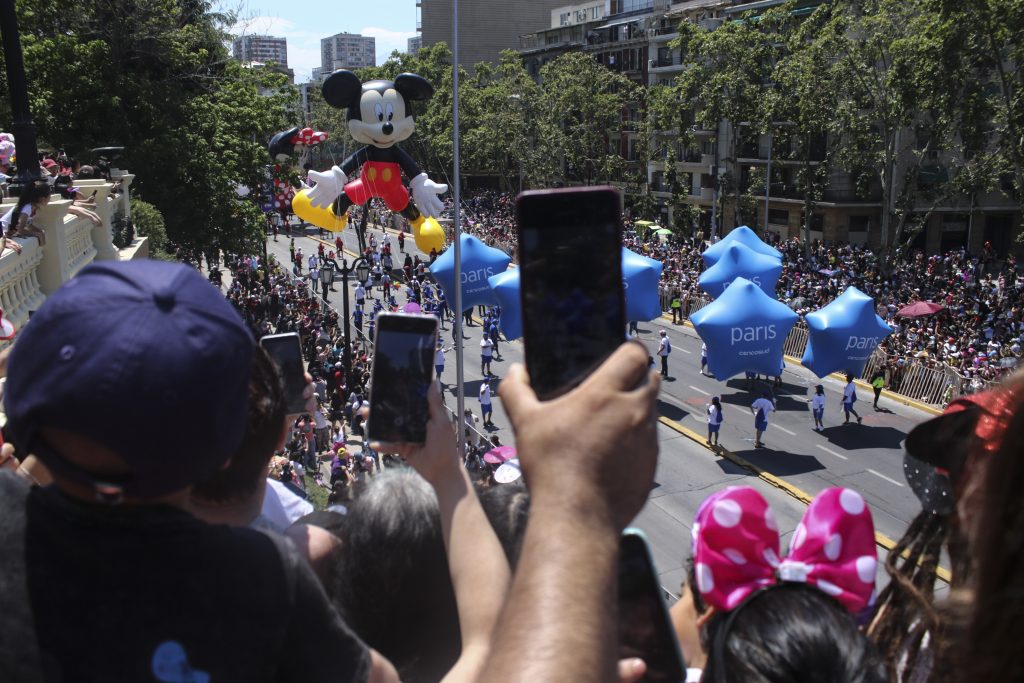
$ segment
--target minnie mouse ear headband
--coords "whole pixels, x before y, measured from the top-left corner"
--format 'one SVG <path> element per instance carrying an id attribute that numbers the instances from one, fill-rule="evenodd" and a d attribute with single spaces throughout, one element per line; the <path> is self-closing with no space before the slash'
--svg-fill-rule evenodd
<path id="1" fill-rule="evenodd" d="M 1004 433 L 1021 398 L 1020 384 L 1011 384 L 996 389 L 960 397 L 949 404 L 943 414 L 918 425 L 909 433 L 905 442 L 904 471 L 906 479 L 925 510 L 940 515 L 949 515 L 954 511 L 957 496 L 971 472 L 973 459 L 996 452 L 1001 445 Z"/>
<path id="2" fill-rule="evenodd" d="M 813 500 L 793 534 L 789 555 L 783 560 L 779 559 L 780 536 L 773 512 L 762 495 L 748 485 L 727 488 L 708 497 L 699 508 L 692 531 L 693 552 L 696 587 L 705 603 L 725 611 L 733 611 L 759 589 L 781 582 L 797 582 L 809 584 L 838 600 L 851 613 L 857 614 L 873 601 L 877 563 L 872 517 L 862 497 L 850 489 L 828 488 Z"/>

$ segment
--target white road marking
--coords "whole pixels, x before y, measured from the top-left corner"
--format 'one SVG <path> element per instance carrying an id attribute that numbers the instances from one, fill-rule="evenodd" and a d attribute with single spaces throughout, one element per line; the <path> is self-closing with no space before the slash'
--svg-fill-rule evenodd
<path id="1" fill-rule="evenodd" d="M 692 354 L 692 352 L 684 348 L 680 347 L 673 347 L 673 351 L 677 349 L 687 354 Z"/>
<path id="2" fill-rule="evenodd" d="M 867 469 L 868 472 L 880 478 L 898 486 L 902 488 L 905 485 L 880 473 L 872 469 Z"/>
<path id="3" fill-rule="evenodd" d="M 776 429 L 777 429 L 786 433 L 792 436 L 796 436 L 796 433 L 786 428 L 782 427 L 778 425 L 775 425 Z"/>
<path id="4" fill-rule="evenodd" d="M 848 460 L 848 457 L 841 454 L 833 450 L 819 444 L 816 444 L 816 447 L 834 456 L 844 460 Z"/>
<path id="5" fill-rule="evenodd" d="M 704 390 L 697 387 L 693 385 L 689 385 L 689 388 L 700 393 L 704 395 L 709 396 L 711 395 L 710 392 Z"/>

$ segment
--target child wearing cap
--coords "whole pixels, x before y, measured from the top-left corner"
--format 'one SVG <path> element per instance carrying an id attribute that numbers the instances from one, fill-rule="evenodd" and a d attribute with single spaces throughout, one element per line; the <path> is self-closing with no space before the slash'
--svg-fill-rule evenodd
<path id="1" fill-rule="evenodd" d="M 69 283 L 52 294 L 24 329 L 10 356 L 6 386 L 7 434 L 20 451 L 36 453 L 54 477 L 54 486 L 35 489 L 6 472 L 0 472 L 0 602 L 0 624 L 7 642 L 23 644 L 16 652 L 0 644 L 0 676 L 6 680 L 43 680 L 43 670 L 79 680 L 136 680 L 150 670 L 163 681 L 167 671 L 186 672 L 191 680 L 266 680 L 269 671 L 303 680 L 367 681 L 373 674 L 397 681 L 392 667 L 371 653 L 328 604 L 319 581 L 293 547 L 282 539 L 250 529 L 206 524 L 188 511 L 191 488 L 223 467 L 246 438 L 248 395 L 255 343 L 243 321 L 226 299 L 189 265 L 150 261 L 102 261 L 87 266 Z M 267 648 L 266 642 L 288 644 L 282 648 Z"/>

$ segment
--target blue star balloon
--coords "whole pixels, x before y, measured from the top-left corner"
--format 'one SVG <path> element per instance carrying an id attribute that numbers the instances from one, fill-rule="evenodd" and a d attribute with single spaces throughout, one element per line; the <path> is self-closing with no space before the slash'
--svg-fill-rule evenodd
<path id="1" fill-rule="evenodd" d="M 715 264 L 701 274 L 698 281 L 701 287 L 713 298 L 720 296 L 732 281 L 739 277 L 752 281 L 771 297 L 775 298 L 777 282 L 782 270 L 781 260 L 757 252 L 734 239 L 727 247 Z"/>
<path id="2" fill-rule="evenodd" d="M 854 287 L 849 287 L 838 297 L 826 306 L 805 316 L 809 332 L 808 342 L 801 363 L 819 377 L 824 377 L 834 372 L 847 372 L 859 377 L 876 346 L 893 331 L 875 312 L 874 299 Z"/>
<path id="3" fill-rule="evenodd" d="M 462 305 L 465 310 L 476 305 L 493 305 L 497 303 L 492 290 L 488 284 L 488 278 L 506 270 L 511 261 L 510 257 L 501 250 L 487 246 L 475 237 L 462 232 L 460 239 L 461 263 Z M 435 261 L 429 268 L 443 290 L 450 305 L 454 308 L 455 294 L 455 249 L 450 245 Z"/>
<path id="4" fill-rule="evenodd" d="M 626 319 L 630 321 L 647 321 L 661 317 L 662 311 L 659 296 L 658 287 L 663 267 L 661 262 L 641 255 L 623 247 L 622 252 L 622 269 L 625 297 Z"/>
<path id="5" fill-rule="evenodd" d="M 783 343 L 798 317 L 789 307 L 765 294 L 761 288 L 744 278 L 738 278 L 729 285 L 721 296 L 691 316 L 691 322 L 708 348 L 708 363 L 713 376 L 721 382 L 744 371 L 775 376 L 782 366 Z"/>
<path id="6" fill-rule="evenodd" d="M 753 230 L 746 226 L 740 226 L 727 233 L 722 239 L 705 250 L 702 254 L 706 267 L 710 268 L 718 261 L 729 245 L 735 242 L 741 243 L 758 253 L 781 260 L 782 255 L 779 251 L 764 243 Z"/>
<path id="7" fill-rule="evenodd" d="M 522 336 L 522 326 L 520 288 L 520 274 L 518 269 L 510 269 L 488 278 L 488 282 L 501 309 L 499 324 L 501 331 L 507 339 L 512 340 Z"/>

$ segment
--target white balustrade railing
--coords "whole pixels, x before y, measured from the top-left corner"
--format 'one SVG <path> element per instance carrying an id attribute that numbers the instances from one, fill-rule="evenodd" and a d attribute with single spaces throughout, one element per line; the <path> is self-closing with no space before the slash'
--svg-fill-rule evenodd
<path id="1" fill-rule="evenodd" d="M 74 182 L 88 197 L 95 191 L 96 207 L 90 209 L 101 218 L 98 226 L 88 218 L 67 213 L 73 203 L 54 194 L 48 204 L 37 211 L 32 223 L 44 230 L 46 243 L 40 247 L 37 238 L 14 238 L 23 247 L 20 255 L 9 249 L 0 256 L 0 305 L 6 318 L 19 329 L 28 323 L 30 313 L 40 307 L 48 295 L 94 260 L 111 260 L 119 257 L 112 240 L 111 218 L 115 215 L 130 216 L 130 209 L 128 188 L 134 178 L 130 173 L 119 177 L 121 192 L 115 197 L 110 196 L 115 184 L 102 180 L 84 180 Z M 0 215 L 12 208 L 17 199 L 6 199 L 0 206 Z M 0 350 L 11 343 L 0 342 Z"/>

